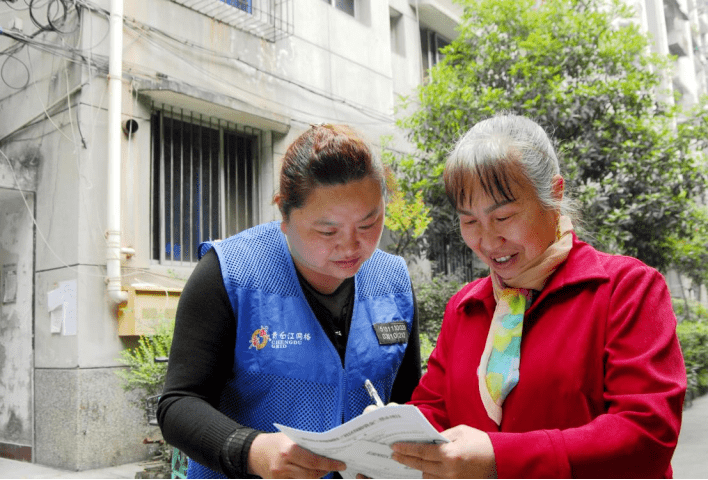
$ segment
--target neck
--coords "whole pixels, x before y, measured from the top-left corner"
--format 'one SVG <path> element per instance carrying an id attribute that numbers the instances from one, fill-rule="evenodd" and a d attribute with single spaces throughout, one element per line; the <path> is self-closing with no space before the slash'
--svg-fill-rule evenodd
<path id="1" fill-rule="evenodd" d="M 320 273 L 299 263 L 294 257 L 293 262 L 297 270 L 307 283 L 311 286 L 318 292 L 322 294 L 328 295 L 334 292 L 342 284 L 344 280 L 328 275 Z"/>

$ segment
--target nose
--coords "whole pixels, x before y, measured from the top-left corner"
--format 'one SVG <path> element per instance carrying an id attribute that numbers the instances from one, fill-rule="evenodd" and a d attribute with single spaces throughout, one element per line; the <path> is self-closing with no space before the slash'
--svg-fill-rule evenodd
<path id="1" fill-rule="evenodd" d="M 495 250 L 503 244 L 504 239 L 493 225 L 491 224 L 483 228 L 479 239 L 479 245 L 481 250 L 487 252 Z"/>
<path id="2" fill-rule="evenodd" d="M 358 237 L 358 233 L 356 229 L 352 229 L 342 233 L 341 240 L 339 244 L 339 249 L 346 255 L 354 253 L 359 249 L 360 242 Z"/>

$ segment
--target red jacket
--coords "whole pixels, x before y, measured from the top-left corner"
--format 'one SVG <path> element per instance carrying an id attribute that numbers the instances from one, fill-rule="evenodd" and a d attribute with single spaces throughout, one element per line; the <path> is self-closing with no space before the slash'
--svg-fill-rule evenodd
<path id="1" fill-rule="evenodd" d="M 668 289 L 662 274 L 633 258 L 603 254 L 575 238 L 573 248 L 526 313 L 521 344 L 520 381 L 503 403 L 503 418 L 499 427 L 488 417 L 480 398 L 476 374 L 495 306 L 490 277 L 479 279 L 464 287 L 448 302 L 438 342 L 429 360 L 429 367 L 410 401 L 441 431 L 463 423 L 487 432 L 492 440 L 499 478 L 602 477 L 672 477 L 670 463 L 679 434 L 687 375 L 676 333 L 676 322 Z"/>

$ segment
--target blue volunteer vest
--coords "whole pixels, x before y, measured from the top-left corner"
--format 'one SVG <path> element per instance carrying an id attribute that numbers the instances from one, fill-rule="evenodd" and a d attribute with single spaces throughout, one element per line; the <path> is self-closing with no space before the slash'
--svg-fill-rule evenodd
<path id="1" fill-rule="evenodd" d="M 320 432 L 328 430 L 361 414 L 364 408 L 372 403 L 363 382 L 370 378 L 385 403 L 389 401 L 393 383 L 405 352 L 414 314 L 414 307 L 410 279 L 403 259 L 378 250 L 364 263 L 355 277 L 354 307 L 343 368 L 339 355 L 310 308 L 299 283 L 285 237 L 277 221 L 249 229 L 223 241 L 200 245 L 200 257 L 212 247 L 218 255 L 227 292 L 237 319 L 237 331 L 232 380 L 226 384 L 217 409 L 242 425 L 268 432 L 276 432 L 273 422 L 299 429 Z M 373 325 L 397 322 L 387 326 L 376 325 L 379 332 L 406 328 L 405 340 L 395 342 L 379 341 Z M 216 472 L 190 460 L 188 474 L 189 478 L 225 478 Z"/>

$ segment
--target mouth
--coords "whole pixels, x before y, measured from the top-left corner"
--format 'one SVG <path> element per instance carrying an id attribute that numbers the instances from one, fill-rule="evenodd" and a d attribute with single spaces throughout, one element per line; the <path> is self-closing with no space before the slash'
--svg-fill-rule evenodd
<path id="1" fill-rule="evenodd" d="M 340 268 L 344 269 L 348 269 L 352 268 L 358 264 L 360 259 L 359 257 L 355 257 L 355 258 L 337 261 L 332 262 Z"/>
<path id="2" fill-rule="evenodd" d="M 510 255 L 503 256 L 497 257 L 490 257 L 492 261 L 495 265 L 502 266 L 508 263 L 514 258 L 516 257 L 516 254 L 512 254 Z"/>

